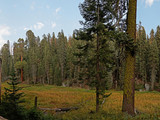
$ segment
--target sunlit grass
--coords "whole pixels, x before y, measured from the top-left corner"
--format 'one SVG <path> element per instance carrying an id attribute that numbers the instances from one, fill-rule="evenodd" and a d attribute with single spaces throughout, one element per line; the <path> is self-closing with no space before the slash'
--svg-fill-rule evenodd
<path id="1" fill-rule="evenodd" d="M 89 90 L 78 88 L 59 87 L 50 85 L 38 85 L 34 86 L 22 84 L 20 86 L 24 87 L 22 91 L 25 93 L 25 101 L 26 99 L 25 105 L 28 109 L 29 108 L 34 106 L 34 100 L 36 95 L 38 98 L 38 107 L 41 108 L 53 108 L 74 107 L 79 107 L 79 109 L 75 111 L 68 112 L 63 114 L 61 114 L 61 117 L 65 119 L 78 119 L 77 116 L 80 116 L 89 119 L 88 116 L 99 119 L 105 118 L 110 119 L 109 115 L 110 117 L 111 115 L 111 119 L 128 119 L 128 116 L 126 118 L 126 115 L 122 114 L 121 110 L 122 108 L 123 92 L 121 91 L 117 91 L 113 90 L 109 91 L 105 91 L 108 93 L 112 93 L 112 95 L 108 97 L 103 105 L 99 114 L 90 114 L 91 111 L 95 111 L 95 91 L 93 90 Z M 154 117 L 154 115 L 159 116 L 160 116 L 160 93 L 158 92 L 136 92 L 135 95 L 135 107 L 140 113 L 141 114 L 133 118 L 129 118 L 130 119 L 139 119 L 141 118 L 146 119 Z M 6 87 L 7 87 L 7 83 L 3 83 L 1 88 Z M 4 92 L 4 88 L 2 91 Z M 96 116 L 98 115 L 99 117 Z"/>

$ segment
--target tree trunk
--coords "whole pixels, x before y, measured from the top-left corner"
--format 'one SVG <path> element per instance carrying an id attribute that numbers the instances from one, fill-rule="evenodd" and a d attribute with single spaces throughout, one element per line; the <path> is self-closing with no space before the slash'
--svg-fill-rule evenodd
<path id="1" fill-rule="evenodd" d="M 61 84 L 64 80 L 64 65 L 65 64 L 61 63 Z"/>
<path id="2" fill-rule="evenodd" d="M 154 86 L 156 75 L 155 68 L 153 66 L 151 73 L 151 90 L 153 91 L 154 90 Z"/>
<path id="3" fill-rule="evenodd" d="M 135 84 L 135 59 L 134 54 L 133 56 L 129 50 L 127 53 L 126 51 L 126 62 L 125 73 L 124 84 L 123 101 L 122 110 L 123 112 L 127 112 L 128 114 L 133 115 L 135 114 L 134 109 L 134 95 L 135 91 L 134 93 L 135 86 L 134 88 Z M 127 17 L 127 32 L 130 36 L 131 37 L 136 41 L 136 12 L 137 4 L 137 0 L 129 0 L 129 7 Z"/>
<path id="4" fill-rule="evenodd" d="M 99 94 L 100 80 L 100 76 L 99 71 L 100 73 L 99 64 L 100 66 L 99 59 L 99 54 L 98 56 L 99 52 L 99 34 L 97 31 L 97 59 L 96 63 L 97 61 L 96 66 L 96 71 L 97 73 L 96 77 L 97 81 L 96 86 L 96 112 L 100 111 L 99 110 L 99 105 L 100 107 L 99 103 L 100 105 L 99 98 Z M 99 0 L 98 0 L 97 13 L 98 16 L 97 25 L 99 24 Z"/>
<path id="5" fill-rule="evenodd" d="M 44 79 L 44 78 L 45 77 L 41 76 L 43 86 L 45 84 Z"/>
<path id="6" fill-rule="evenodd" d="M 2 75 L 1 77 L 2 70 L 1 72 L 2 64 L 2 59 L 0 57 L 0 105 L 1 103 L 1 87 Z"/>
<path id="7" fill-rule="evenodd" d="M 23 68 L 21 68 L 21 82 L 23 82 Z M 23 58 L 21 54 L 21 63 L 23 60 Z"/>
<path id="8" fill-rule="evenodd" d="M 32 66 L 32 80 L 35 86 L 36 82 L 36 67 L 33 63 Z"/>
<path id="9" fill-rule="evenodd" d="M 47 70 L 47 80 L 48 86 L 50 83 L 49 72 L 49 70 Z"/>
<path id="10" fill-rule="evenodd" d="M 123 100 L 122 110 L 123 112 L 127 112 L 129 114 L 134 115 L 134 78 L 135 80 L 134 76 L 135 78 L 134 70 L 134 66 L 135 60 L 133 56 L 129 53 L 127 53 L 126 64 L 125 72 L 124 85 Z"/>

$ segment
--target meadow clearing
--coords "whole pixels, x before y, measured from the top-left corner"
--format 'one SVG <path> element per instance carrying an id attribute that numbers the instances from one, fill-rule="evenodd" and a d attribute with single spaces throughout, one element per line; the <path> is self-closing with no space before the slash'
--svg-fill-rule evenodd
<path id="1" fill-rule="evenodd" d="M 160 120 L 160 92 L 140 92 L 136 91 L 135 96 L 135 107 L 138 112 L 136 116 L 134 117 L 129 116 L 121 112 L 123 92 L 122 91 L 118 91 L 112 90 L 106 91 L 106 94 L 111 93 L 113 94 L 107 98 L 105 102 L 101 108 L 101 110 L 99 113 L 95 113 L 95 92 L 94 90 L 90 90 L 79 88 L 60 87 L 49 85 L 37 85 L 33 86 L 24 84 L 20 84 L 20 86 L 24 87 L 22 91 L 25 93 L 25 104 L 24 104 L 26 108 L 30 108 L 34 106 L 34 100 L 36 95 L 38 98 L 38 108 L 64 108 L 77 107 L 80 109 L 61 113 L 56 113 L 53 111 L 43 111 L 43 112 L 52 114 L 52 115 L 56 117 L 56 119 L 75 120 L 91 119 L 100 120 L 113 119 L 117 120 L 124 119 L 128 120 L 129 119 L 138 119 L 136 120 L 143 119 Z M 6 83 L 2 83 L 2 92 L 4 92 L 4 87 L 8 87 Z"/>

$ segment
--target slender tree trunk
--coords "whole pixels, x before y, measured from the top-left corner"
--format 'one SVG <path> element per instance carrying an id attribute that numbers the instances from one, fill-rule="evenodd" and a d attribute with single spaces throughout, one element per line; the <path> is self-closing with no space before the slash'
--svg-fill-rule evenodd
<path id="1" fill-rule="evenodd" d="M 21 68 L 21 82 L 23 82 L 23 68 Z M 21 63 L 23 60 L 23 58 L 21 54 Z"/>
<path id="2" fill-rule="evenodd" d="M 159 67 L 158 76 L 158 81 L 157 81 L 160 85 L 160 69 Z"/>
<path id="3" fill-rule="evenodd" d="M 1 72 L 2 68 L 1 70 L 2 66 L 2 59 L 0 57 L 0 105 L 1 103 L 1 87 L 2 75 L 1 77 L 2 70 Z"/>
<path id="4" fill-rule="evenodd" d="M 151 73 L 151 88 L 152 92 L 154 89 L 154 85 L 156 76 L 155 67 L 153 67 Z"/>
<path id="5" fill-rule="evenodd" d="M 99 110 L 99 103 L 100 105 L 99 98 L 99 94 L 100 80 L 100 75 L 99 74 L 100 70 L 99 65 L 100 65 L 99 60 L 99 54 L 98 56 L 99 52 L 99 34 L 97 31 L 97 64 L 96 62 L 97 66 L 96 64 L 96 70 L 97 74 L 96 77 L 97 81 L 96 86 L 96 112 L 100 111 Z M 99 24 L 99 0 L 98 0 L 97 13 L 98 16 L 97 25 Z"/>
<path id="6" fill-rule="evenodd" d="M 62 62 L 61 65 L 61 81 L 62 79 L 61 84 L 64 80 L 64 66 Z"/>
<path id="7" fill-rule="evenodd" d="M 43 76 L 41 77 L 42 81 L 43 86 L 45 82 L 44 81 L 44 77 Z"/>
<path id="8" fill-rule="evenodd" d="M 48 86 L 50 84 L 49 73 L 48 69 L 47 71 L 47 80 Z"/>
<path id="9" fill-rule="evenodd" d="M 32 66 L 32 80 L 35 86 L 36 82 L 36 67 L 33 63 Z"/>
<path id="10" fill-rule="evenodd" d="M 123 112 L 127 112 L 128 114 L 133 115 L 135 114 L 134 109 L 134 95 L 135 91 L 134 93 L 135 85 L 135 59 L 134 54 L 133 56 L 129 50 L 127 53 L 126 51 L 126 62 L 125 73 L 124 84 L 123 101 L 122 110 Z M 129 5 L 127 20 L 127 32 L 136 42 L 136 14 L 137 4 L 137 0 L 129 0 Z"/>

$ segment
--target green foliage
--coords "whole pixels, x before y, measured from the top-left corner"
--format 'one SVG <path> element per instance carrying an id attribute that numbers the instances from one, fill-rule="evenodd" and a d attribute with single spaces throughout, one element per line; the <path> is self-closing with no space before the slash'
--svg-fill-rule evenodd
<path id="1" fill-rule="evenodd" d="M 36 109 L 32 108 L 28 110 L 22 106 L 22 102 L 23 104 L 25 101 L 25 100 L 21 98 L 24 97 L 24 93 L 23 93 L 18 90 L 20 90 L 23 88 L 18 86 L 19 82 L 18 82 L 16 77 L 14 72 L 11 76 L 10 80 L 12 81 L 8 82 L 7 82 L 10 87 L 11 88 L 5 88 L 5 91 L 3 96 L 2 97 L 2 103 L 0 105 L 0 114 L 4 117 L 10 120 L 53 120 L 53 117 L 48 115 L 45 115 L 41 112 Z"/>
<path id="2" fill-rule="evenodd" d="M 133 39 L 127 34 L 123 32 L 117 32 L 116 37 L 115 35 L 116 41 L 117 46 L 123 46 L 125 50 L 125 51 L 129 51 L 132 55 L 133 56 L 134 56 L 137 50 L 136 47 L 137 49 L 137 45 L 134 41 L 134 39 Z"/>
<path id="3" fill-rule="evenodd" d="M 2 62 L 3 60 L 2 65 L 2 70 L 3 68 L 2 73 L 2 81 L 3 81 L 7 80 L 9 75 L 11 71 L 10 70 L 12 66 L 12 56 L 10 54 L 10 43 L 8 40 L 7 43 L 3 45 L 2 49 L 1 47 Z"/>
<path id="4" fill-rule="evenodd" d="M 149 43 L 149 48 L 150 52 L 149 50 L 149 56 L 148 61 L 149 59 L 150 73 L 151 85 L 151 89 L 154 90 L 154 86 L 156 79 L 156 75 L 158 70 L 159 62 L 159 52 L 157 44 L 157 43 L 156 39 L 155 41 L 154 32 L 152 28 L 150 35 L 150 40 L 149 41 L 150 45 Z"/>
<path id="5" fill-rule="evenodd" d="M 97 30 L 101 30 L 99 34 L 101 35 L 100 47 L 99 52 L 96 52 L 96 35 L 94 34 L 88 38 L 88 34 L 82 31 L 78 31 L 67 39 L 63 32 L 64 31 L 59 32 L 58 37 L 55 37 L 54 32 L 52 38 L 49 33 L 48 35 L 44 35 L 41 41 L 39 37 L 35 37 L 33 32 L 30 30 L 26 32 L 27 38 L 25 41 L 20 38 L 17 43 L 14 43 L 13 56 L 11 60 L 11 68 L 17 70 L 16 73 L 20 76 L 21 69 L 23 68 L 24 79 L 27 83 L 31 83 L 36 84 L 36 83 L 47 84 L 62 85 L 62 83 L 70 86 L 74 85 L 84 87 L 82 86 L 88 85 L 91 87 L 95 86 L 96 82 L 93 76 L 96 76 L 95 65 L 96 61 L 95 57 L 99 56 L 101 64 L 103 70 L 101 76 L 103 79 L 103 84 L 108 88 L 112 88 L 112 71 L 115 47 L 116 42 L 121 39 L 117 39 L 119 35 L 111 30 L 106 29 L 102 23 L 97 26 Z M 123 42 L 119 41 L 120 45 Z M 88 41 L 83 40 L 86 38 Z M 76 39 L 82 39 L 77 41 Z M 91 65 L 94 64 L 94 67 Z"/>
<path id="6" fill-rule="evenodd" d="M 26 116 L 25 120 L 54 120 L 56 119 L 52 116 L 48 114 L 46 115 L 44 114 L 40 111 L 36 109 L 32 108 L 28 110 L 27 109 Z M 59 119 L 57 118 L 56 118 L 57 120 Z"/>
<path id="7" fill-rule="evenodd" d="M 136 77 L 144 82 L 151 82 L 151 64 L 155 63 L 155 77 L 154 81 L 160 83 L 160 64 L 157 58 L 157 54 L 160 56 L 160 27 L 158 26 L 155 34 L 153 34 L 154 41 L 152 45 L 148 42 L 150 38 L 147 39 L 144 27 L 140 24 L 137 31 L 137 45 L 125 32 L 125 17 L 121 18 L 126 12 L 128 8 L 128 1 L 120 0 L 111 0 L 100 2 L 99 7 L 100 7 L 99 14 L 99 23 L 97 23 L 98 15 L 97 11 L 98 1 L 90 0 L 85 0 L 83 5 L 83 3 L 79 5 L 80 11 L 84 20 L 80 22 L 84 27 L 82 29 L 75 31 L 73 35 L 67 38 L 64 33 L 63 30 L 59 32 L 56 38 L 54 32 L 52 35 L 48 34 L 42 36 L 41 40 L 39 36 L 34 35 L 33 31 L 30 30 L 26 32 L 26 40 L 19 38 L 13 45 L 13 55 L 10 54 L 10 45 L 9 41 L 3 46 L 1 50 L 2 58 L 2 81 L 7 80 L 12 69 L 16 69 L 16 75 L 20 77 L 21 69 L 23 72 L 23 77 L 25 82 L 29 83 L 38 84 L 38 83 L 43 84 L 64 85 L 85 87 L 86 85 L 94 88 L 96 84 L 96 58 L 99 57 L 99 60 L 101 69 L 100 76 L 102 79 L 102 85 L 104 85 L 103 89 L 108 89 L 112 88 L 115 84 L 119 85 L 117 87 L 122 89 L 124 80 L 125 57 L 125 52 L 128 51 L 132 53 L 132 56 L 136 55 Z M 97 40 L 97 34 L 99 37 L 99 50 L 96 50 Z M 112 20 L 116 21 L 113 24 Z M 152 58 L 156 58 L 157 59 L 152 60 Z"/>
<path id="8" fill-rule="evenodd" d="M 37 109 L 30 108 L 32 109 L 28 110 L 27 115 L 27 119 L 32 120 L 42 120 L 43 118 L 43 116 L 41 112 L 36 110 Z"/>
<path id="9" fill-rule="evenodd" d="M 157 46 L 159 51 L 159 57 L 160 59 L 160 26 L 157 26 L 157 30 L 155 34 L 155 38 L 157 42 Z M 157 83 L 158 81 L 160 86 L 160 73 L 159 75 L 160 71 L 160 61 L 159 59 L 159 64 L 158 71 L 157 70 L 158 75 L 156 76 L 158 76 L 157 81 Z"/>
<path id="10" fill-rule="evenodd" d="M 159 82 L 159 52 L 160 54 L 159 49 L 159 27 L 157 27 L 157 30 L 155 34 L 154 35 L 154 31 L 152 28 L 150 35 L 150 39 L 147 35 L 147 38 L 146 35 L 144 27 L 140 23 L 137 34 L 137 46 L 136 63 L 135 67 L 136 71 L 136 78 L 137 76 L 138 80 L 141 80 L 141 84 L 136 86 L 136 88 L 140 88 L 138 87 L 140 86 L 144 86 L 144 83 L 150 83 L 151 87 L 151 89 L 154 89 L 155 83 L 158 82 Z M 144 87 L 140 87 L 142 88 Z"/>
<path id="11" fill-rule="evenodd" d="M 147 50 L 148 46 L 147 46 L 148 44 L 146 40 L 146 34 L 145 30 L 143 26 L 141 26 L 141 22 L 138 29 L 137 41 L 137 45 L 138 49 L 137 47 L 136 62 L 136 66 L 135 64 L 136 70 L 136 74 L 138 75 L 136 75 L 140 80 L 141 78 L 143 82 L 146 82 L 147 80 L 147 63 L 148 65 L 147 57 L 148 59 L 147 54 L 148 56 L 147 52 L 148 52 Z"/>
<path id="12" fill-rule="evenodd" d="M 11 75 L 10 82 L 7 82 L 10 87 L 11 88 L 5 88 L 5 91 L 3 96 L 2 97 L 2 102 L 0 106 L 0 114 L 6 118 L 11 119 L 9 120 L 22 119 L 24 114 L 24 109 L 22 105 L 20 104 L 23 103 L 24 103 L 24 99 L 21 98 L 24 96 L 24 93 L 19 92 L 19 90 L 23 89 L 17 85 L 20 83 L 18 82 L 16 77 L 14 73 Z"/>
<path id="13" fill-rule="evenodd" d="M 80 68 L 81 66 L 81 74 L 79 74 L 79 75 L 81 79 L 86 81 L 86 79 L 90 86 L 94 86 L 96 89 L 96 110 L 98 113 L 99 107 L 99 103 L 100 105 L 102 100 L 105 92 L 107 82 L 106 77 L 107 79 L 108 73 L 112 70 L 113 64 L 113 60 L 112 62 L 113 56 L 113 49 L 111 48 L 114 48 L 112 42 L 115 38 L 115 29 L 113 25 L 112 21 L 116 15 L 114 9 L 115 1 L 107 0 L 109 1 L 93 0 L 86 0 L 81 4 L 79 5 L 80 11 L 81 14 L 84 19 L 84 23 L 82 20 L 81 23 L 83 26 L 83 28 L 75 31 L 75 39 L 83 41 L 83 44 L 79 45 L 78 48 L 79 50 L 77 54 L 79 65 Z"/>
<path id="14" fill-rule="evenodd" d="M 16 69 L 20 69 L 26 67 L 27 63 L 26 61 L 21 61 L 23 62 L 19 61 L 17 62 L 16 62 L 14 66 L 15 66 Z"/>

